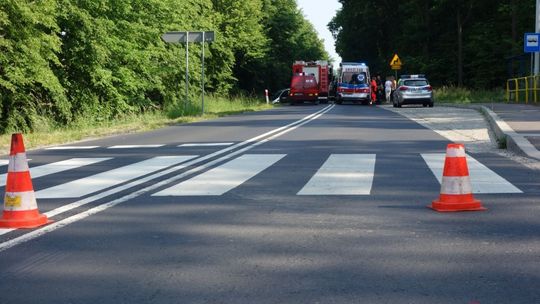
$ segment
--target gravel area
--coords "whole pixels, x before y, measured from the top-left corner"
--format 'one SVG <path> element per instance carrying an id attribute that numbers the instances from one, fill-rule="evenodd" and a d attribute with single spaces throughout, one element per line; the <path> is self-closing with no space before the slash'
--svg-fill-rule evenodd
<path id="1" fill-rule="evenodd" d="M 464 144 L 466 151 L 474 153 L 495 153 L 509 158 L 530 168 L 540 170 L 540 162 L 533 159 L 519 156 L 504 149 L 499 149 L 497 141 L 486 120 L 482 114 L 477 110 L 473 109 L 443 106 L 436 106 L 432 108 L 427 108 L 415 106 L 405 106 L 401 108 L 394 108 L 390 105 L 382 105 L 382 108 L 395 112 L 416 122 L 436 132 L 450 141 Z"/>

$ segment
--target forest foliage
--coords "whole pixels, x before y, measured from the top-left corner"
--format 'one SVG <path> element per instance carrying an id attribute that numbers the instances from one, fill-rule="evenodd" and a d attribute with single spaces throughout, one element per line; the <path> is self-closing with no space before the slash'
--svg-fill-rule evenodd
<path id="1" fill-rule="evenodd" d="M 292 61 L 296 59 L 312 60 L 328 58 L 323 45 L 312 25 L 306 19 L 294 0 L 91 0 L 42 0 L 38 1 L 2 0 L 0 6 L 0 133 L 35 130 L 43 120 L 61 125 L 73 124 L 81 120 L 111 120 L 125 115 L 157 110 L 161 111 L 177 107 L 185 101 L 185 44 L 166 44 L 160 38 L 166 31 L 215 31 L 216 40 L 205 46 L 205 91 L 224 96 L 231 94 L 260 94 L 265 89 L 276 90 L 288 85 Z M 198 98 L 201 92 L 201 44 L 190 44 L 189 72 L 190 99 Z"/>
<path id="2" fill-rule="evenodd" d="M 372 72 L 393 75 L 389 63 L 394 53 L 398 54 L 403 64 L 402 73 L 425 73 L 435 85 L 450 85 L 484 89 L 499 88 L 504 85 L 507 78 L 527 72 L 530 56 L 523 56 L 523 33 L 535 31 L 535 0 L 503 0 L 499 1 L 485 0 L 340 0 L 342 8 L 328 25 L 336 39 L 336 49 L 343 59 L 349 61 L 365 61 L 370 65 Z M 514 61 L 509 58 L 517 56 L 521 61 Z"/>

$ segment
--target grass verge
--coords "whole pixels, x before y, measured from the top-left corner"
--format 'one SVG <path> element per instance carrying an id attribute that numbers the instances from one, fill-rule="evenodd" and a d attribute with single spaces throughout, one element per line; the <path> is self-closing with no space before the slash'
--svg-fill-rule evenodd
<path id="1" fill-rule="evenodd" d="M 492 90 L 486 90 L 470 89 L 458 87 L 448 86 L 444 86 L 439 88 L 434 89 L 434 94 L 436 102 L 449 103 L 464 104 L 479 103 L 504 102 L 504 90 L 500 89 Z"/>
<path id="2" fill-rule="evenodd" d="M 90 122 L 86 120 L 81 120 L 73 123 L 68 126 L 59 127 L 44 120 L 40 127 L 33 132 L 23 134 L 26 150 L 55 145 L 62 144 L 113 135 L 147 131 L 164 127 L 172 124 L 187 123 L 216 118 L 223 116 L 272 108 L 272 106 L 253 98 L 245 97 L 218 97 L 209 95 L 205 99 L 205 113 L 201 116 L 201 103 L 182 103 L 171 106 L 163 112 L 154 112 L 136 115 L 128 115 L 113 121 Z M 11 134 L 0 134 L 0 154 L 4 155 L 9 153 L 11 138 Z"/>

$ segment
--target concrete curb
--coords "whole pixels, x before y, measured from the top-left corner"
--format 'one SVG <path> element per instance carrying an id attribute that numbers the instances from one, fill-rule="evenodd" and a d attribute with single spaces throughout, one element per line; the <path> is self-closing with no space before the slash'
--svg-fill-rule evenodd
<path id="1" fill-rule="evenodd" d="M 539 160 L 540 160 L 540 152 L 523 136 L 516 132 L 503 120 L 494 112 L 485 106 L 480 106 L 479 108 L 481 112 L 485 114 L 491 128 L 494 132 L 498 140 L 498 141 L 506 143 L 506 149 L 515 153 Z"/>
<path id="2" fill-rule="evenodd" d="M 516 132 L 503 120 L 494 112 L 484 105 L 465 105 L 441 104 L 441 106 L 447 106 L 451 107 L 475 109 L 483 113 L 486 118 L 491 129 L 494 133 L 498 141 L 502 142 L 506 145 L 506 149 L 516 154 L 539 160 L 540 160 L 540 152 L 522 135 Z"/>

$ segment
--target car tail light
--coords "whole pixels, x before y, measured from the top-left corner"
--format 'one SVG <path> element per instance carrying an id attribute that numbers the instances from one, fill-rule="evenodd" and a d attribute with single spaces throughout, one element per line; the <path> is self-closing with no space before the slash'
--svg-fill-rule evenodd
<path id="1" fill-rule="evenodd" d="M 428 85 L 426 89 L 427 89 L 427 91 L 431 92 L 433 90 L 431 85 Z"/>
<path id="2" fill-rule="evenodd" d="M 398 89 L 401 91 L 404 91 L 410 89 L 406 86 L 402 86 Z"/>

